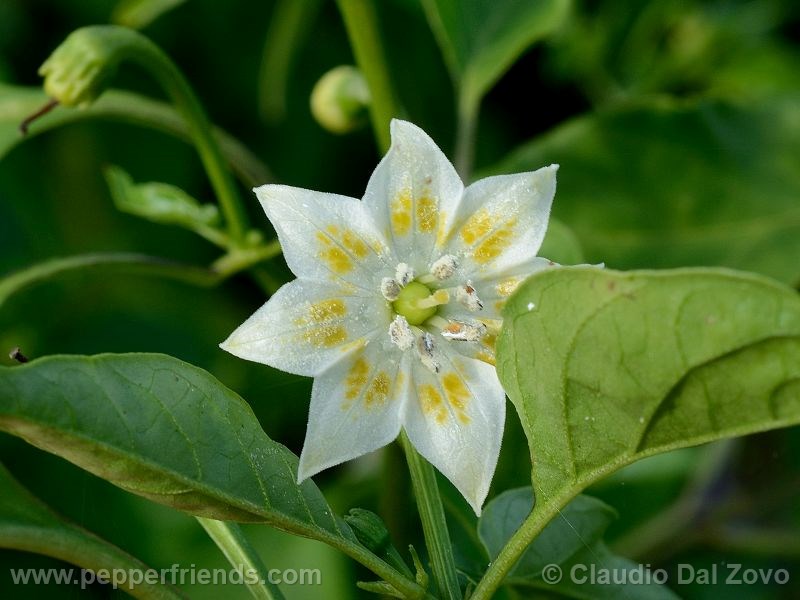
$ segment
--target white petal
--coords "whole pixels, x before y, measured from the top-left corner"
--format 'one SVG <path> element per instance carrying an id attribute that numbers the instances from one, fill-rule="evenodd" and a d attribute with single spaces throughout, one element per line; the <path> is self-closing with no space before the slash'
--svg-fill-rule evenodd
<path id="1" fill-rule="evenodd" d="M 386 331 L 391 320 L 391 312 L 386 302 L 377 292 L 360 296 L 345 292 L 335 284 L 298 279 L 286 284 L 220 345 L 223 349 L 241 358 L 269 365 L 284 371 L 301 375 L 315 376 L 363 344 L 368 336 L 377 330 Z"/>
<path id="2" fill-rule="evenodd" d="M 393 272 L 395 265 L 383 236 L 375 227 L 362 202 L 353 198 L 280 185 L 264 185 L 254 190 L 279 237 L 288 266 L 297 277 L 322 281 L 344 281 L 364 289 L 379 291 L 381 279 Z"/>
<path id="3" fill-rule="evenodd" d="M 393 244 L 398 260 L 409 263 L 418 273 L 425 273 L 436 258 L 435 244 L 440 233 L 444 231 L 448 216 L 452 219 L 463 192 L 463 184 L 451 163 L 428 135 L 418 127 L 408 122 L 396 119 L 391 122 L 391 148 L 372 174 L 364 198 L 365 203 L 379 229 Z"/>
<path id="4" fill-rule="evenodd" d="M 384 331 L 366 346 L 336 364 L 314 380 L 307 431 L 298 469 L 298 482 L 302 481 L 325 469 L 375 450 L 391 442 L 399 434 L 406 387 L 408 383 L 408 357 L 387 343 L 388 338 Z"/>
<path id="5" fill-rule="evenodd" d="M 492 177 L 477 181 L 466 189 L 452 228 L 447 232 L 447 251 L 461 260 L 460 275 L 465 278 L 476 278 L 485 272 L 500 271 L 536 256 L 546 232 L 552 201 L 555 193 L 557 164 L 533 172 Z"/>
<path id="6" fill-rule="evenodd" d="M 498 458 L 505 419 L 505 395 L 493 367 L 482 362 L 453 354 L 446 350 L 442 353 L 440 373 L 434 374 L 416 361 L 412 362 L 413 382 L 404 420 L 404 426 L 412 443 L 419 452 L 451 481 L 478 514 L 488 492 Z"/>
<path id="7" fill-rule="evenodd" d="M 451 303 L 441 308 L 440 313 L 444 318 L 467 319 L 502 319 L 501 312 L 507 300 L 520 284 L 533 274 L 548 268 L 558 267 L 558 264 L 541 257 L 532 256 L 518 263 L 498 271 L 492 270 L 481 271 L 475 274 L 475 279 L 470 280 L 471 285 L 482 302 L 483 306 L 482 311 L 470 313 L 457 303 Z"/>

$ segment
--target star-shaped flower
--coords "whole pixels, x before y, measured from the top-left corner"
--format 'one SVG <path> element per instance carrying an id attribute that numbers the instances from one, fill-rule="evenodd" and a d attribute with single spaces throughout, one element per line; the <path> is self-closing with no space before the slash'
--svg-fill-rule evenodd
<path id="1" fill-rule="evenodd" d="M 494 343 L 501 324 L 500 312 L 505 300 L 525 277 L 554 263 L 535 257 L 545 233 L 556 183 L 555 164 L 529 173 L 489 177 L 465 188 L 451 164 L 427 134 L 411 123 L 394 119 L 391 125 L 392 147 L 371 176 L 363 200 L 280 185 L 264 185 L 254 190 L 277 233 L 287 262 L 297 279 L 285 285 L 220 346 L 232 354 L 295 374 L 314 377 L 307 433 L 297 475 L 301 481 L 327 468 L 377 449 L 394 440 L 403 427 L 415 448 L 459 489 L 477 514 L 486 496 L 498 459 L 505 418 L 505 396 L 494 367 Z"/>

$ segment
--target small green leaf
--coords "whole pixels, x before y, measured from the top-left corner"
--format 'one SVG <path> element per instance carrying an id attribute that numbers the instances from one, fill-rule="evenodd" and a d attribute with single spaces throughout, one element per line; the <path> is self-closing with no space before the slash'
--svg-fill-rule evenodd
<path id="1" fill-rule="evenodd" d="M 570 4 L 569 0 L 473 0 L 467 3 L 456 0 L 424 0 L 423 4 L 429 21 L 445 56 L 453 77 L 461 83 L 462 93 L 470 105 L 477 104 L 481 98 L 524 51 L 534 43 L 551 33 L 562 23 L 567 14 Z"/>
<path id="2" fill-rule="evenodd" d="M 56 558 L 96 572 L 103 570 L 111 573 L 115 569 L 136 570 L 143 573 L 149 572 L 149 567 L 115 546 L 80 527 L 63 519 L 16 481 L 4 465 L 0 465 L 0 548 L 32 552 Z M 169 586 L 145 583 L 134 585 L 129 583 L 119 584 L 134 597 L 152 600 L 178 600 L 184 596 Z"/>
<path id="3" fill-rule="evenodd" d="M 608 505 L 590 496 L 580 495 L 567 505 L 554 520 L 549 523 L 523 554 L 506 581 L 510 585 L 539 588 L 568 598 L 615 599 L 628 594 L 622 585 L 612 583 L 595 585 L 589 576 L 591 568 L 596 574 L 604 570 L 615 571 L 619 577 L 645 568 L 636 563 L 615 555 L 604 545 L 603 536 L 610 523 L 617 517 L 616 512 Z M 507 490 L 489 503 L 479 521 L 478 531 L 490 557 L 494 559 L 524 522 L 534 505 L 533 490 L 529 487 Z M 665 587 L 653 585 L 636 585 L 634 597 L 648 599 L 675 599 L 675 595 Z M 547 579 L 553 575 L 552 565 L 558 565 L 561 575 L 559 580 Z"/>
<path id="4" fill-rule="evenodd" d="M 266 523 L 285 531 L 324 541 L 346 553 L 410 596 L 420 588 L 362 547 L 344 521 L 335 515 L 312 480 L 297 485 L 297 456 L 265 434 L 247 403 L 205 371 L 164 354 L 106 354 L 92 357 L 52 356 L 14 367 L 0 367 L 0 430 L 16 435 L 36 446 L 64 458 L 130 492 L 198 516 L 215 519 Z"/>
<path id="5" fill-rule="evenodd" d="M 553 207 L 555 217 L 570 225 L 584 246 L 587 261 L 624 269 L 715 265 L 755 271 L 791 284 L 800 280 L 800 152 L 800 95 L 781 99 L 764 100 L 752 106 L 713 101 L 692 103 L 654 102 L 581 117 L 564 124 L 513 153 L 490 173 L 522 172 L 553 162 L 560 163 L 558 188 Z"/>
<path id="6" fill-rule="evenodd" d="M 544 519 L 594 481 L 642 457 L 679 448 L 800 423 L 800 294 L 758 276 L 724 270 L 704 269 L 623 273 L 584 267 L 553 269 L 529 279 L 510 299 L 506 309 L 504 329 L 498 341 L 498 373 L 521 418 L 529 443 L 533 466 L 532 479 L 539 502 L 533 513 Z"/>
<path id="7" fill-rule="evenodd" d="M 178 187 L 158 182 L 135 184 L 132 178 L 121 168 L 114 166 L 106 167 L 105 175 L 114 203 L 120 211 L 135 215 L 157 223 L 177 225 L 196 232 L 204 237 L 224 246 L 225 235 L 217 227 L 221 222 L 219 210 L 214 204 L 202 204 Z"/>

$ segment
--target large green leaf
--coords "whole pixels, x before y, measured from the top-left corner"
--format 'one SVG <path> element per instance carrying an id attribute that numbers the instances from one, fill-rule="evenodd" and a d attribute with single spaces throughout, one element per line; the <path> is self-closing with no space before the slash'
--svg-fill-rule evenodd
<path id="1" fill-rule="evenodd" d="M 558 188 L 553 208 L 555 216 L 573 228 L 582 243 L 589 263 L 603 262 L 614 268 L 667 268 L 685 266 L 716 265 L 760 272 L 791 284 L 800 279 L 800 151 L 800 97 L 766 101 L 752 107 L 709 101 L 691 104 L 655 103 L 579 117 L 515 152 L 492 172 L 520 172 L 553 162 L 560 163 Z"/>
<path id="2" fill-rule="evenodd" d="M 532 477 L 537 503 L 517 542 L 528 541 L 563 505 L 592 482 L 639 458 L 673 449 L 800 423 L 800 294 L 758 276 L 717 269 L 694 269 L 621 273 L 588 267 L 554 269 L 531 277 L 507 303 L 504 329 L 498 341 L 498 374 L 517 410 L 529 441 L 533 467 Z"/>
<path id="3" fill-rule="evenodd" d="M 561 24 L 569 9 L 570 0 L 472 0 L 466 3 L 455 0 L 424 0 L 423 4 L 431 26 L 444 53 L 453 76 L 460 82 L 467 104 L 475 104 L 527 48 L 550 33 Z"/>
<path id="4" fill-rule="evenodd" d="M 107 355 L 92 357 L 57 356 L 40 359 L 22 366 L 0 368 L 0 430 L 10 432 L 45 450 L 57 454 L 131 492 L 196 515 L 219 519 L 268 523 L 280 529 L 324 541 L 339 548 L 404 590 L 419 589 L 360 546 L 349 527 L 335 515 L 316 486 L 309 480 L 297 486 L 297 459 L 288 449 L 266 436 L 248 405 L 208 373 L 169 356 L 152 354 Z"/>
<path id="5" fill-rule="evenodd" d="M 570 598 L 611 599 L 628 596 L 643 599 L 673 599 L 677 597 L 668 589 L 653 583 L 627 588 L 618 582 L 603 583 L 597 578 L 593 580 L 589 573 L 615 572 L 617 582 L 624 576 L 635 577 L 638 571 L 645 572 L 641 565 L 612 553 L 603 542 L 605 531 L 617 515 L 610 506 L 590 496 L 580 495 L 567 505 L 557 518 L 550 522 L 523 554 L 505 582 L 511 585 L 536 588 Z M 496 557 L 525 520 L 534 505 L 533 490 L 529 487 L 509 490 L 494 498 L 486 507 L 479 521 L 478 531 L 492 559 Z"/>
<path id="6" fill-rule="evenodd" d="M 149 570 L 148 566 L 111 544 L 80 527 L 63 519 L 16 481 L 4 466 L 0 463 L 0 548 L 32 552 L 63 560 L 95 572 L 104 571 L 111 572 L 115 569 L 136 570 L 143 573 Z M 126 582 L 120 584 L 131 595 L 138 598 L 172 600 L 184 597 L 170 586 L 144 583 L 137 585 Z"/>

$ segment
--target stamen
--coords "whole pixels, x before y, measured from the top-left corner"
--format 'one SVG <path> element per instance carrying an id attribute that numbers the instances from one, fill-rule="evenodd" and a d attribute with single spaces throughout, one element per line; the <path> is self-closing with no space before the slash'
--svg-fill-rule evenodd
<path id="1" fill-rule="evenodd" d="M 432 335 L 428 332 L 424 332 L 417 340 L 417 349 L 418 355 L 423 365 L 434 373 L 439 373 L 441 367 L 439 361 L 436 360 L 434 356 L 434 340 Z"/>
<path id="2" fill-rule="evenodd" d="M 414 269 L 406 263 L 399 263 L 396 269 L 395 279 L 400 286 L 403 287 L 413 280 L 415 276 Z"/>
<path id="3" fill-rule="evenodd" d="M 477 322 L 454 321 L 449 322 L 447 326 L 442 329 L 441 335 L 446 339 L 455 341 L 478 342 L 487 331 L 487 327 L 483 323 Z"/>
<path id="4" fill-rule="evenodd" d="M 420 309 L 430 308 L 448 303 L 450 299 L 450 295 L 446 290 L 440 289 L 435 292 L 426 298 L 421 299 L 414 301 L 414 307 Z"/>
<path id="5" fill-rule="evenodd" d="M 404 351 L 410 349 L 414 343 L 414 335 L 410 326 L 404 316 L 397 315 L 390 325 L 389 328 L 389 336 L 392 342 Z"/>
<path id="6" fill-rule="evenodd" d="M 459 303 L 472 312 L 477 312 L 483 309 L 483 303 L 478 296 L 474 288 L 469 281 L 465 284 L 458 287 L 456 294 L 456 298 Z"/>
<path id="7" fill-rule="evenodd" d="M 381 281 L 381 292 L 384 298 L 389 301 L 395 301 L 398 297 L 402 288 L 396 280 L 386 277 Z"/>
<path id="8" fill-rule="evenodd" d="M 431 268 L 431 274 L 438 280 L 445 280 L 453 275 L 458 266 L 457 259 L 451 255 L 444 255 L 434 262 Z"/>

